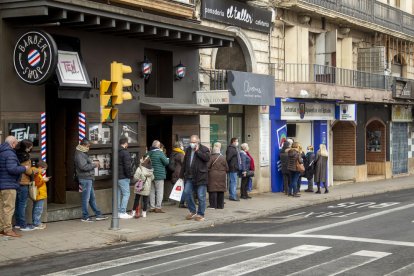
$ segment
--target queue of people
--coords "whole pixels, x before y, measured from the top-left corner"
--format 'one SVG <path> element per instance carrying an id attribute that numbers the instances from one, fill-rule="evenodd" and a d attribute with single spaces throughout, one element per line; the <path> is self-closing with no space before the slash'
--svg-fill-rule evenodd
<path id="1" fill-rule="evenodd" d="M 314 146 L 307 146 L 307 150 L 306 154 L 298 142 L 294 142 L 292 139 L 288 139 L 283 145 L 280 151 L 281 170 L 283 177 L 283 185 L 285 194 L 294 197 L 300 197 L 300 190 L 302 177 L 306 178 L 308 187 L 304 192 L 314 192 L 314 183 L 316 183 L 317 189 L 316 194 L 321 194 L 321 186 L 325 188 L 325 193 L 329 192 L 327 181 L 327 168 L 328 152 L 324 144 L 320 144 L 319 149 L 315 155 L 314 150 Z"/>

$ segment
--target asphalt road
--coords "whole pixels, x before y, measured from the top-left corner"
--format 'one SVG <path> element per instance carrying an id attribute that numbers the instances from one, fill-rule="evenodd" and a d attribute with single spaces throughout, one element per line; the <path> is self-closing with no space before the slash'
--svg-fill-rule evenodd
<path id="1" fill-rule="evenodd" d="M 324 204 L 273 215 L 254 220 L 228 224 L 198 231 L 188 232 L 152 240 L 135 243 L 130 243 L 101 249 L 47 257 L 0 267 L 0 275 L 170 275 L 315 275 L 319 276 L 328 275 L 414 275 L 414 196 L 414 190 L 406 190 L 398 192 Z M 300 197 L 291 199 L 299 201 Z"/>

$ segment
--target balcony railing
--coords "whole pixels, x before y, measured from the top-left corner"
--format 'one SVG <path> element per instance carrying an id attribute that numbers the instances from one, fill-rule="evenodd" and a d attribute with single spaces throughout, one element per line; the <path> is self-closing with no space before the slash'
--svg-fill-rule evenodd
<path id="1" fill-rule="evenodd" d="M 298 0 L 301 2 L 311 3 L 312 4 L 347 15 L 373 23 L 386 27 L 390 29 L 410 35 L 414 35 L 414 15 L 405 12 L 399 9 L 375 0 Z"/>
<path id="2" fill-rule="evenodd" d="M 203 83 L 208 84 L 209 81 L 209 89 L 212 90 L 227 90 L 227 72 L 226 70 L 216 69 L 206 69 L 200 68 L 200 73 L 203 79 Z"/>
<path id="3" fill-rule="evenodd" d="M 391 76 L 360 71 L 345 69 L 334 67 L 312 64 L 272 64 L 271 68 L 276 81 L 291 82 L 320 83 L 360 88 L 367 88 L 391 91 L 392 80 Z"/>

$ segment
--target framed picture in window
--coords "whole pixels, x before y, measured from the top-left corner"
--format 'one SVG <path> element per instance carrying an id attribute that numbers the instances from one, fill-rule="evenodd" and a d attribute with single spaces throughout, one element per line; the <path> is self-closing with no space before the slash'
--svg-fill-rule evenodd
<path id="1" fill-rule="evenodd" d="M 33 144 L 34 147 L 39 147 L 40 145 L 40 130 L 39 123 L 33 122 L 9 122 L 8 121 L 7 126 L 8 135 L 11 135 L 16 137 L 18 141 L 20 141 L 26 139 L 30 140 Z"/>
<path id="2" fill-rule="evenodd" d="M 119 125 L 119 138 L 124 137 L 128 138 L 128 143 L 131 144 L 137 144 L 138 142 L 138 122 L 120 122 Z"/>
<path id="3" fill-rule="evenodd" d="M 111 154 L 109 153 L 104 153 L 102 154 L 91 154 L 89 157 L 93 163 L 97 164 L 98 166 L 95 170 L 95 176 L 97 177 L 104 176 L 108 176 L 112 175 L 112 171 Z"/>
<path id="4" fill-rule="evenodd" d="M 108 126 L 104 124 L 98 123 L 89 123 L 89 129 L 88 138 L 91 142 L 93 144 L 99 144 L 103 145 L 112 143 L 111 142 L 111 128 Z"/>

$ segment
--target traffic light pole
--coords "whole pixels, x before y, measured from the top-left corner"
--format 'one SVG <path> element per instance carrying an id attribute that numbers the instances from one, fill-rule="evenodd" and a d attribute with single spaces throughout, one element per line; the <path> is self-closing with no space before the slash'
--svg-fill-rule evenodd
<path id="1" fill-rule="evenodd" d="M 118 116 L 116 116 L 113 121 L 113 129 L 112 152 L 113 161 L 112 166 L 112 180 L 113 184 L 112 201 L 112 217 L 111 226 L 110 230 L 118 230 L 120 229 L 119 225 L 118 204 L 118 158 L 119 136 L 119 123 Z"/>

